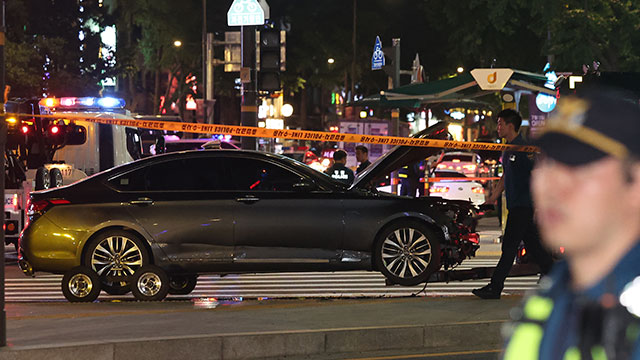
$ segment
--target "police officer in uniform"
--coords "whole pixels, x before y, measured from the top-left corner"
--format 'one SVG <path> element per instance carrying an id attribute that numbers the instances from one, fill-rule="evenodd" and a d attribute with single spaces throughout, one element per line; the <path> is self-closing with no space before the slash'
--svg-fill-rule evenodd
<path id="1" fill-rule="evenodd" d="M 526 299 L 522 310 L 512 312 L 515 322 L 511 325 L 504 357 L 509 360 L 548 359 L 640 359 L 640 110 L 637 96 L 610 89 L 593 88 L 575 96 L 562 97 L 559 101 L 555 115 L 548 120 L 537 143 L 542 151 L 542 158 L 538 161 L 532 177 L 532 188 L 541 232 L 545 243 L 552 248 L 564 247 L 564 260 L 556 264 L 548 277 L 542 279 L 539 291 Z"/>
<path id="2" fill-rule="evenodd" d="M 366 169 L 371 163 L 369 160 L 368 153 L 368 149 L 366 146 L 362 145 L 358 145 L 355 149 L 356 149 L 356 159 L 360 164 L 356 170 L 356 174 L 358 174 Z"/>
<path id="3" fill-rule="evenodd" d="M 504 151 L 502 158 L 504 174 L 493 189 L 489 198 L 485 203 L 492 204 L 501 196 L 503 189 L 506 193 L 506 199 L 508 214 L 502 244 L 502 254 L 489 284 L 485 287 L 473 290 L 473 294 L 484 299 L 499 299 L 507 276 L 513 264 L 520 242 L 524 242 L 525 247 L 535 263 L 539 265 L 543 275 L 549 271 L 553 262 L 551 254 L 542 247 L 538 230 L 534 220 L 534 212 L 530 189 L 530 179 L 533 166 L 532 155 L 526 152 Z M 522 121 L 521 116 L 514 110 L 508 109 L 502 111 L 497 115 L 498 121 L 498 135 L 506 139 L 510 145 L 527 145 L 519 131 Z"/>
<path id="4" fill-rule="evenodd" d="M 352 170 L 346 167 L 347 157 L 347 153 L 343 150 L 338 150 L 333 153 L 334 164 L 330 167 L 325 172 L 334 179 L 342 182 L 348 185 L 352 185 L 355 176 Z"/>

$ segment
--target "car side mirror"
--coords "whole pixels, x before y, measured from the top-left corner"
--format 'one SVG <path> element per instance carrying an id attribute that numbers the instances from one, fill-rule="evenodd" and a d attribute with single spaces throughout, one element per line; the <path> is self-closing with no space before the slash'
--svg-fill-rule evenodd
<path id="1" fill-rule="evenodd" d="M 301 179 L 301 180 L 293 185 L 294 190 L 302 192 L 307 192 L 316 189 L 316 185 L 312 182 L 308 180 Z"/>

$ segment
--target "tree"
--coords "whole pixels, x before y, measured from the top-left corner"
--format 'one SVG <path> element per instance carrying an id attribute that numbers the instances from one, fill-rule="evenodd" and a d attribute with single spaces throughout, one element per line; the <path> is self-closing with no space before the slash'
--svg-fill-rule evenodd
<path id="1" fill-rule="evenodd" d="M 7 82 L 12 88 L 11 96 L 22 96 L 27 97 L 40 96 L 44 93 L 59 96 L 81 96 L 96 95 L 100 89 L 99 82 L 107 76 L 107 70 L 111 65 L 99 52 L 101 45 L 99 34 L 103 27 L 101 22 L 103 9 L 91 2 L 85 2 L 82 10 L 76 0 L 29 0 L 7 2 L 7 61 L 6 65 Z M 78 37 L 82 33 L 84 40 Z"/>
<path id="2" fill-rule="evenodd" d="M 557 69 L 580 71 L 583 64 L 591 64 L 595 61 L 601 63 L 601 70 L 610 71 L 636 71 L 640 66 L 640 14 L 638 1 L 604 0 L 573 1 L 557 2 L 546 0 L 537 0 L 529 3 L 531 13 L 541 19 L 538 33 L 541 37 L 547 35 L 547 31 L 539 31 L 548 29 L 549 39 L 546 45 L 548 52 L 554 54 L 556 59 L 555 64 Z M 544 15 L 542 9 L 547 9 Z"/>

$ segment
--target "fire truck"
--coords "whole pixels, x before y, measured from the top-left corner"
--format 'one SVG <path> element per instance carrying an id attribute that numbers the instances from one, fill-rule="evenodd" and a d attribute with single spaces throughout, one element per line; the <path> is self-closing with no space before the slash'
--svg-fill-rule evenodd
<path id="1" fill-rule="evenodd" d="M 94 118 L 98 117 L 108 119 L 134 119 L 128 110 L 124 109 L 125 102 L 121 99 L 108 97 L 99 98 L 89 97 L 64 97 L 60 98 L 30 99 L 11 99 L 5 105 L 7 128 L 7 142 L 5 156 L 5 243 L 17 245 L 17 240 L 25 224 L 27 205 L 29 192 L 67 185 L 92 174 L 141 158 L 142 149 L 139 130 L 136 128 L 101 124 L 77 119 L 79 115 Z"/>

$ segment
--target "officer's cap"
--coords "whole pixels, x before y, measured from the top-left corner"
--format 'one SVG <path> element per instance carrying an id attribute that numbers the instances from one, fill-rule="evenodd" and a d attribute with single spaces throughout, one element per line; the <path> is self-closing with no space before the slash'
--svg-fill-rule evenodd
<path id="1" fill-rule="evenodd" d="M 637 97 L 617 89 L 601 87 L 592 87 L 577 95 L 564 96 L 559 99 L 557 110 L 547 121 L 535 143 L 546 155 L 555 160 L 570 166 L 580 166 L 610 156 L 624 160 L 633 159 L 640 160 L 640 108 Z"/>

